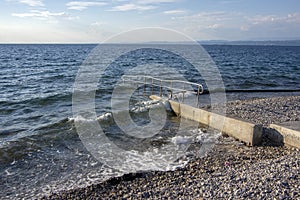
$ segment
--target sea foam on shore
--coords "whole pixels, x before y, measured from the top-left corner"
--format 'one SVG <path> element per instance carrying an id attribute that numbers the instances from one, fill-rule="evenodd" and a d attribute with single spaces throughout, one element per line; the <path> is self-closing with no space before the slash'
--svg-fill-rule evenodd
<path id="1" fill-rule="evenodd" d="M 183 168 L 176 169 L 175 171 L 159 172 L 151 172 L 130 174 L 108 180 L 102 183 L 83 188 L 66 191 L 43 198 L 46 199 L 139 199 L 143 198 L 152 199 L 160 199 L 164 198 L 177 199 L 213 199 L 226 198 L 259 199 L 264 198 L 295 199 L 300 198 L 300 184 L 299 180 L 300 162 L 300 150 L 281 146 L 277 146 L 270 141 L 264 141 L 260 146 L 252 147 L 247 147 L 231 138 L 220 137 L 212 152 L 205 157 L 194 159 Z M 227 105 L 227 114 L 245 119 L 266 126 L 270 123 L 276 123 L 288 121 L 299 121 L 300 107 L 300 96 L 294 96 L 290 97 L 277 97 L 265 99 L 254 99 L 250 100 L 229 102 Z M 219 106 L 215 106 L 216 111 Z"/>

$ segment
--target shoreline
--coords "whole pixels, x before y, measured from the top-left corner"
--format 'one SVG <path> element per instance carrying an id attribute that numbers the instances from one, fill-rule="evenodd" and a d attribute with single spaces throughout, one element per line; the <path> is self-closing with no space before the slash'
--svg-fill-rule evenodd
<path id="1" fill-rule="evenodd" d="M 147 172 L 127 174 L 120 177 L 115 177 L 101 183 L 84 188 L 79 188 L 54 194 L 48 197 L 44 197 L 41 199 L 139 199 L 143 198 L 152 199 L 170 198 L 171 199 L 207 199 L 232 198 L 255 199 L 264 198 L 295 199 L 300 197 L 300 185 L 299 181 L 300 177 L 300 150 L 295 148 L 290 148 L 274 144 L 264 133 L 262 145 L 251 147 L 247 147 L 240 142 L 228 137 L 220 137 L 212 151 L 206 156 L 202 158 L 196 158 L 189 162 L 184 168 L 180 168 L 174 171 L 158 172 Z M 227 105 L 227 115 L 232 116 L 239 117 L 243 119 L 262 124 L 266 127 L 270 123 L 279 123 L 287 121 L 299 121 L 300 109 L 300 96 L 293 96 L 289 97 L 276 97 L 265 99 L 255 99 L 229 102 Z M 218 106 L 213 106 L 213 110 L 218 110 Z"/>

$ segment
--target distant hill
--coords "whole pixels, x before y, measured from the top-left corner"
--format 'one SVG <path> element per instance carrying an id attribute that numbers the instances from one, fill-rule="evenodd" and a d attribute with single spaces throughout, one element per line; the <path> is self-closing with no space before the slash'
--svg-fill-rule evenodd
<path id="1" fill-rule="evenodd" d="M 256 45 L 279 46 L 300 46 L 300 40 L 291 40 L 273 41 L 236 41 L 218 40 L 211 40 L 207 41 L 199 41 L 200 44 L 205 45 Z"/>

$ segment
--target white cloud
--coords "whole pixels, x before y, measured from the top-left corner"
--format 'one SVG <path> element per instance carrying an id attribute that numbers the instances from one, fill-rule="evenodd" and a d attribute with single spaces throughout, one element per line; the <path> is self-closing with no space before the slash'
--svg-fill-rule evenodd
<path id="1" fill-rule="evenodd" d="M 43 0 L 7 0 L 5 1 L 12 2 L 16 2 L 20 3 L 25 4 L 32 7 L 44 6 Z"/>
<path id="2" fill-rule="evenodd" d="M 279 38 L 292 37 L 299 38 L 300 17 L 300 13 L 288 13 L 290 14 L 280 15 L 276 14 L 264 15 L 244 16 L 244 20 L 240 27 L 240 31 L 244 34 L 246 33 L 249 38 L 261 39 L 272 38 Z"/>
<path id="3" fill-rule="evenodd" d="M 201 12 L 194 14 L 190 15 L 176 16 L 172 17 L 172 21 L 167 23 L 165 26 L 173 29 L 178 30 L 190 36 L 200 40 L 207 39 L 220 39 L 224 38 L 228 39 L 237 38 L 237 34 L 240 30 L 241 23 L 246 22 L 241 13 L 220 11 L 216 11 L 212 12 Z"/>
<path id="4" fill-rule="evenodd" d="M 154 9 L 157 7 L 150 5 L 145 6 L 141 5 L 133 4 L 129 3 L 131 4 L 126 4 L 113 7 L 110 11 L 131 11 L 133 10 L 142 11 Z"/>
<path id="5" fill-rule="evenodd" d="M 247 25 L 242 25 L 241 27 L 240 25 L 240 30 L 243 31 L 248 31 L 250 27 Z"/>
<path id="6" fill-rule="evenodd" d="M 262 16 L 258 15 L 260 16 L 256 16 L 248 18 L 249 21 L 253 24 L 258 24 L 272 22 L 277 21 L 280 19 L 278 18 L 274 15 Z"/>
<path id="7" fill-rule="evenodd" d="M 288 22 L 298 22 L 299 24 L 300 20 L 300 13 L 290 13 L 292 14 L 288 14 L 286 20 Z"/>
<path id="8" fill-rule="evenodd" d="M 142 11 L 156 9 L 158 5 L 156 4 L 167 3 L 172 3 L 177 1 L 179 0 L 131 0 L 133 1 L 129 1 L 129 3 L 122 4 L 122 5 L 115 6 L 109 11 L 134 11 L 134 10 L 138 11 Z M 126 2 L 123 0 L 117 0 L 120 2 Z M 168 14 L 172 14 L 170 13 L 165 13 Z"/>
<path id="9" fill-rule="evenodd" d="M 221 4 L 232 4 L 239 3 L 243 0 L 223 0 L 218 2 Z"/>
<path id="10" fill-rule="evenodd" d="M 89 8 L 87 7 L 96 6 L 103 6 L 108 4 L 105 2 L 90 1 L 86 2 L 77 1 L 73 1 L 68 3 L 65 5 L 69 8 L 67 9 L 75 10 L 79 10 L 79 11 Z"/>
<path id="11" fill-rule="evenodd" d="M 47 11 L 31 10 L 30 12 L 26 13 L 12 13 L 12 16 L 24 18 L 27 17 L 33 17 L 46 18 L 58 16 L 64 16 L 65 14 L 65 12 L 60 12 L 54 13 Z"/>
<path id="12" fill-rule="evenodd" d="M 140 0 L 136 2 L 139 4 L 152 4 L 167 3 L 172 3 L 178 1 L 176 0 Z"/>
<path id="13" fill-rule="evenodd" d="M 78 20 L 81 18 L 78 16 L 70 16 L 67 14 L 65 15 L 67 15 L 66 19 L 69 20 L 73 21 L 74 20 Z"/>
<path id="14" fill-rule="evenodd" d="M 288 23 L 293 23 L 297 22 L 300 23 L 300 13 L 291 13 L 285 16 L 269 15 L 259 15 L 252 17 L 247 17 L 248 21 L 254 25 L 262 24 L 267 23 L 281 23 L 279 22 Z"/>
<path id="15" fill-rule="evenodd" d="M 226 21 L 231 20 L 239 14 L 235 13 L 231 13 L 220 11 L 216 12 L 201 12 L 197 14 L 188 16 L 177 17 L 173 19 L 179 20 L 192 21 L 204 22 L 205 21 L 213 22 L 220 21 Z"/>
<path id="16" fill-rule="evenodd" d="M 98 21 L 94 22 L 90 25 L 93 26 L 99 27 L 98 26 L 106 25 L 108 23 L 102 22 L 101 22 Z"/>
<path id="17" fill-rule="evenodd" d="M 48 24 L 44 26 L 40 26 L 33 24 L 30 25 L 26 24 L 9 24 L 5 25 L 0 23 L 0 42 L 3 43 L 51 43 L 98 43 L 107 38 L 103 34 L 98 32 L 96 33 L 87 33 L 86 31 L 69 29 L 67 26 L 59 28 L 53 28 L 57 26 L 52 24 Z"/>
<path id="18" fill-rule="evenodd" d="M 26 4 L 33 7 L 38 6 L 44 6 L 43 2 L 41 1 L 43 0 L 19 0 L 19 4 L 20 3 Z"/>
<path id="19" fill-rule="evenodd" d="M 167 10 L 169 11 L 164 11 L 164 14 L 176 15 L 177 14 L 184 14 L 187 12 L 184 10 Z"/>
<path id="20" fill-rule="evenodd" d="M 209 29 L 217 29 L 223 26 L 220 24 L 211 24 L 206 27 Z"/>

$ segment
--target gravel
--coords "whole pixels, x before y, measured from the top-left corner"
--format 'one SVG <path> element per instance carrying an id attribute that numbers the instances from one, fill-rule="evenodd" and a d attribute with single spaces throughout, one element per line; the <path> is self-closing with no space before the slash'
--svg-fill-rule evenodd
<path id="1" fill-rule="evenodd" d="M 248 147 L 237 141 L 228 137 L 220 137 L 214 148 L 207 156 L 200 158 L 195 158 L 184 167 L 174 171 L 160 172 L 161 171 L 127 174 L 123 176 L 110 179 L 101 183 L 84 188 L 80 188 L 62 192 L 45 197 L 42 199 L 221 199 L 300 199 L 300 150 L 295 148 L 290 148 L 282 146 L 277 146 L 269 141 L 264 141 L 260 146 Z M 227 105 L 227 114 L 267 126 L 268 124 L 299 120 L 300 106 L 300 96 L 292 97 L 278 97 L 267 99 L 259 99 L 229 102 Z M 213 109 L 217 110 L 222 107 L 214 106 Z"/>
<path id="2" fill-rule="evenodd" d="M 239 101 L 241 100 L 229 102 L 226 105 L 226 114 L 229 116 L 238 117 L 252 122 L 257 124 L 261 124 L 267 126 L 272 123 L 280 123 L 288 121 L 300 121 L 300 96 L 292 96 L 290 97 L 276 97 L 264 99 L 255 99 L 247 100 Z M 205 107 L 211 109 L 215 112 L 221 112 L 224 108 L 224 106 L 217 105 L 210 107 Z"/>

